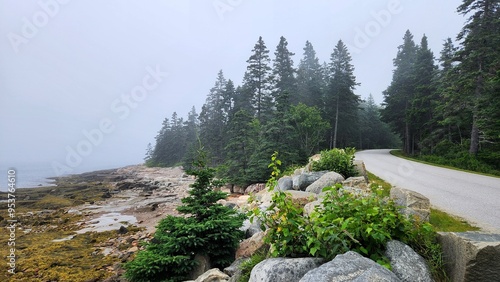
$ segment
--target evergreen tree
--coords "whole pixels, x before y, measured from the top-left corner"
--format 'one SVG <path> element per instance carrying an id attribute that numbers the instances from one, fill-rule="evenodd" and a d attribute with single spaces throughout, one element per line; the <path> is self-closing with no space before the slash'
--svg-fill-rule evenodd
<path id="1" fill-rule="evenodd" d="M 218 74 L 214 87 L 211 88 L 204 105 L 200 114 L 200 138 L 201 142 L 205 147 L 209 154 L 212 161 L 212 165 L 217 165 L 223 162 L 225 154 L 224 148 L 226 144 L 226 129 L 230 107 L 231 100 L 227 91 L 227 85 L 228 83 L 224 77 L 222 69 Z"/>
<path id="2" fill-rule="evenodd" d="M 392 132 L 387 124 L 381 121 L 380 112 L 381 108 L 376 105 L 372 95 L 370 94 L 367 100 L 361 102 L 359 111 L 360 131 L 360 138 L 358 148 L 363 149 L 371 149 L 394 148 L 398 146 L 398 137 Z"/>
<path id="3" fill-rule="evenodd" d="M 499 112 L 496 104 L 490 102 L 499 100 L 499 95 L 495 88 L 489 84 L 495 80 L 500 63 L 500 0 L 464 0 L 458 8 L 458 12 L 464 15 L 471 15 L 462 30 L 458 36 L 462 46 L 458 53 L 460 63 L 459 67 L 460 71 L 460 84 L 462 85 L 465 99 L 470 102 L 469 107 L 472 114 L 472 119 L 469 154 L 473 155 L 477 155 L 479 151 L 480 141 L 481 136 L 485 141 L 496 143 L 500 141 L 498 135 L 500 132 L 497 119 L 498 115 L 492 116 L 490 114 Z"/>
<path id="4" fill-rule="evenodd" d="M 185 134 L 185 150 L 182 157 L 183 165 L 184 169 L 190 169 L 192 164 L 197 158 L 197 150 L 200 146 L 199 141 L 199 128 L 198 115 L 194 106 L 193 106 L 191 110 L 188 114 L 187 120 L 184 122 L 183 126 Z"/>
<path id="5" fill-rule="evenodd" d="M 194 257 L 199 254 L 207 256 L 212 266 L 222 269 L 234 261 L 234 257 L 237 246 L 244 236 L 244 232 L 240 230 L 246 216 L 231 208 L 217 202 L 226 198 L 227 194 L 218 190 L 224 184 L 214 179 L 215 170 L 208 167 L 205 153 L 200 149 L 197 154 L 196 161 L 187 173 L 196 177 L 189 191 L 189 196 L 182 199 L 182 204 L 176 209 L 184 216 L 174 216 L 170 215 L 160 221 L 151 243 L 147 245 L 145 250 L 140 251 L 132 261 L 124 265 L 126 270 L 125 277 L 130 281 L 186 281 L 197 264 Z"/>
<path id="6" fill-rule="evenodd" d="M 434 141 L 429 138 L 436 125 L 435 114 L 435 110 L 438 99 L 436 88 L 436 67 L 434 64 L 434 56 L 432 52 L 428 47 L 427 37 L 424 35 L 422 38 L 421 43 L 417 48 L 414 68 L 415 88 L 411 102 L 409 117 L 411 120 L 412 141 L 416 150 L 420 150 L 424 147 L 433 147 Z"/>
<path id="7" fill-rule="evenodd" d="M 324 87 L 324 81 L 322 71 L 322 67 L 316 55 L 316 53 L 312 45 L 308 40 L 304 48 L 303 58 L 300 62 L 297 72 L 297 95 L 291 97 L 292 104 L 304 103 L 306 105 L 311 106 L 315 106 L 319 109 L 323 109 L 323 98 L 322 98 Z"/>
<path id="8" fill-rule="evenodd" d="M 384 101 L 385 107 L 382 112 L 382 117 L 384 121 L 391 125 L 394 131 L 403 138 L 404 152 L 410 154 L 413 152 L 410 112 L 411 104 L 415 88 L 414 66 L 416 57 L 417 49 L 413 40 L 413 36 L 408 29 L 403 38 L 403 44 L 398 47 L 398 51 L 394 63 L 395 68 L 391 84 L 384 92 Z"/>
<path id="9" fill-rule="evenodd" d="M 330 77 L 327 95 L 325 96 L 326 114 L 329 119 L 332 129 L 329 137 L 330 141 L 329 148 L 335 148 L 339 145 L 343 147 L 348 146 L 352 146 L 355 141 L 357 136 L 355 130 L 357 127 L 357 112 L 360 99 L 358 95 L 354 94 L 354 90 L 357 84 L 353 73 L 354 68 L 351 62 L 351 58 L 346 46 L 340 39 L 331 56 L 330 69 Z"/>
<path id="10" fill-rule="evenodd" d="M 288 50 L 288 43 L 285 38 L 281 35 L 279 43 L 276 48 L 275 55 L 272 72 L 274 83 L 273 91 L 273 95 L 276 100 L 279 95 L 281 95 L 286 92 L 287 92 L 290 97 L 296 97 L 296 85 L 295 70 L 293 66 L 293 62 L 292 57 L 295 54 Z"/>
<path id="11" fill-rule="evenodd" d="M 229 138 L 228 142 L 225 148 L 226 152 L 226 164 L 227 170 L 225 175 L 231 183 L 239 185 L 247 184 L 250 158 L 255 148 L 255 140 L 258 133 L 256 124 L 258 123 L 246 110 L 241 109 L 232 116 L 228 125 L 228 130 L 227 134 Z"/>
<path id="12" fill-rule="evenodd" d="M 272 109 L 271 82 L 272 82 L 269 52 L 261 36 L 260 36 L 252 51 L 253 53 L 247 61 L 248 65 L 243 80 L 242 93 L 244 97 L 251 97 L 251 102 L 257 118 L 261 123 L 265 120 L 266 115 L 269 115 Z"/>

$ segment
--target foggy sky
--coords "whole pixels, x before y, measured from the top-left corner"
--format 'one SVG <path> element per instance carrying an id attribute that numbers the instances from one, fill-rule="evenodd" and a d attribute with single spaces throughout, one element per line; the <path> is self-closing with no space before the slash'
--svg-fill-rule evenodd
<path id="1" fill-rule="evenodd" d="M 466 20 L 455 12 L 461 0 L 433 1 L 428 0 L 414 1 L 405 0 L 359 1 L 334 0 L 330 1 L 275 1 L 231 0 L 187 1 L 59 0 L 20 1 L 0 0 L 0 157 L 0 166 L 13 166 L 24 163 L 41 163 L 55 167 L 53 175 L 142 163 L 148 141 L 152 144 L 163 120 L 175 111 L 184 118 L 193 105 L 199 112 L 219 70 L 223 70 L 226 78 L 240 85 L 252 48 L 262 35 L 272 59 L 280 36 L 286 37 L 296 67 L 302 57 L 306 39 L 312 43 L 321 62 L 328 61 L 339 38 L 349 47 L 359 87 L 354 92 L 365 99 L 371 92 L 378 104 L 383 101 L 382 94 L 392 79 L 393 61 L 406 29 L 411 31 L 417 44 L 425 32 L 435 56 L 439 57 L 442 44 L 447 37 L 455 38 Z"/>

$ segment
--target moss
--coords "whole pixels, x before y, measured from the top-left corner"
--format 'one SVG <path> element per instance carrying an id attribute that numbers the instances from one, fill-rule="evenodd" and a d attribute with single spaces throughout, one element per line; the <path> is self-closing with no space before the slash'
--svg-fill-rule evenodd
<path id="1" fill-rule="evenodd" d="M 16 272 L 13 276 L 6 271 L 0 271 L 0 281 L 25 281 L 29 282 L 46 281 L 101 281 L 114 275 L 108 268 L 122 262 L 120 258 L 99 254 L 97 245 L 106 242 L 111 238 L 117 238 L 121 235 L 114 231 L 80 234 L 68 241 L 51 242 L 55 239 L 59 239 L 74 235 L 78 228 L 76 224 L 84 216 L 65 213 L 68 207 L 101 200 L 102 193 L 109 190 L 109 184 L 98 179 L 92 182 L 88 181 L 82 185 L 82 180 L 76 176 L 68 178 L 57 179 L 58 187 L 50 187 L 26 188 L 16 190 L 16 219 L 20 228 L 16 229 Z M 0 257 L 4 258 L 9 254 L 9 250 L 6 246 L 10 235 L 8 228 L 0 228 L 0 245 L 5 247 L 0 248 Z M 0 204 L 0 226 L 6 226 L 8 222 L 7 204 Z M 128 235 L 143 229 L 135 227 L 127 227 Z M 6 198 L 5 193 L 0 193 L 0 197 Z"/>

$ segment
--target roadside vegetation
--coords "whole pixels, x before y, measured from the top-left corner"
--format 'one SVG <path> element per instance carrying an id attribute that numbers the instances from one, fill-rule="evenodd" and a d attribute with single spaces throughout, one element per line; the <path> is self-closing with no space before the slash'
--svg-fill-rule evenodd
<path id="1" fill-rule="evenodd" d="M 391 153 L 392 155 L 411 160 L 427 164 L 469 172 L 487 175 L 490 176 L 500 177 L 500 170 L 488 164 L 478 157 L 472 156 L 466 152 L 462 151 L 451 152 L 446 154 L 440 155 L 435 154 L 433 155 L 409 155 L 400 150 L 392 150 Z"/>
<path id="2" fill-rule="evenodd" d="M 270 246 L 267 257 L 320 257 L 329 260 L 334 258 L 337 254 L 341 254 L 351 250 L 369 258 L 390 269 L 390 264 L 384 253 L 386 243 L 390 240 L 399 240 L 409 245 L 427 260 L 433 276 L 436 281 L 447 281 L 443 263 L 441 246 L 437 242 L 436 232 L 432 225 L 400 213 L 399 208 L 394 202 L 383 195 L 387 193 L 387 184 L 380 179 L 376 179 L 372 186 L 372 193 L 368 195 L 360 195 L 343 190 L 340 184 L 324 188 L 325 195 L 321 205 L 317 206 L 312 213 L 305 215 L 303 207 L 293 201 L 288 193 L 280 191 L 274 191 L 271 205 L 264 212 L 257 207 L 250 211 L 249 215 L 252 220 L 258 219 L 267 230 L 264 240 Z M 272 192 L 281 174 L 280 168 L 281 162 L 275 153 L 269 166 L 272 172 L 267 187 Z M 347 163 L 343 167 L 349 167 L 352 162 L 353 158 L 348 156 L 349 150 L 336 150 L 335 154 L 342 152 L 346 156 L 337 159 Z M 251 261 L 255 262 L 263 258 L 259 256 Z"/>

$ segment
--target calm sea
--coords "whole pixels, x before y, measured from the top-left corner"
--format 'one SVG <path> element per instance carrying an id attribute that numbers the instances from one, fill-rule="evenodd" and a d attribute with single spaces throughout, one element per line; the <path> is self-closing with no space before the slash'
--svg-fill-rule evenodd
<path id="1" fill-rule="evenodd" d="M 30 188 L 53 185 L 54 181 L 48 178 L 57 176 L 56 172 L 54 171 L 50 162 L 42 163 L 33 163 L 25 164 L 27 163 L 5 165 L 4 163 L 0 163 L 0 191 L 8 191 L 8 172 L 11 168 L 16 171 L 16 188 Z M 130 163 L 117 162 L 113 164 L 94 164 L 87 166 L 82 166 L 72 170 L 70 174 L 77 174 L 101 170 L 118 168 L 130 165 Z"/>

